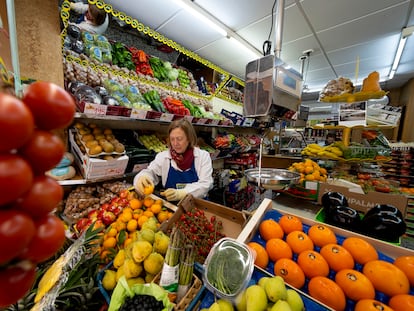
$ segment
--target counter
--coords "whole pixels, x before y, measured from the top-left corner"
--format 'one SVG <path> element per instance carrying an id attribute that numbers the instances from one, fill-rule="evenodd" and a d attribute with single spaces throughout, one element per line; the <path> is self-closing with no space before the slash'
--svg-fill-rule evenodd
<path id="1" fill-rule="evenodd" d="M 261 166 L 265 168 L 272 168 L 285 169 L 289 167 L 292 163 L 302 161 L 302 157 L 298 156 L 290 156 L 278 154 L 276 155 L 267 155 L 263 154 L 262 157 L 262 161 Z"/>

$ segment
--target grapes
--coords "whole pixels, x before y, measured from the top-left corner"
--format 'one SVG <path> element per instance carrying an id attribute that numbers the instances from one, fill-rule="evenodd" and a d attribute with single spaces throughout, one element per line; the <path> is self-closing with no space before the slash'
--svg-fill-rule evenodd
<path id="1" fill-rule="evenodd" d="M 57 134 L 51 131 L 63 128 L 73 121 L 76 106 L 72 97 L 62 88 L 52 83 L 46 82 L 34 82 L 28 88 L 22 99 L 13 96 L 0 93 L 0 162 L 0 235 L 4 253 L 0 259 L 0 270 L 1 282 L 14 291 L 12 296 L 7 288 L 3 291 L 8 295 L 0 295 L 0 309 L 16 302 L 23 297 L 32 286 L 35 281 L 35 270 L 37 264 L 50 258 L 63 246 L 65 239 L 65 229 L 62 220 L 50 213 L 63 197 L 63 189 L 58 183 L 45 176 L 45 172 L 58 164 L 63 156 L 65 145 Z"/>
<path id="2" fill-rule="evenodd" d="M 160 311 L 164 309 L 164 306 L 162 301 L 156 300 L 156 298 L 150 295 L 135 295 L 131 297 L 126 297 L 124 302 L 119 310 L 122 311 Z"/>

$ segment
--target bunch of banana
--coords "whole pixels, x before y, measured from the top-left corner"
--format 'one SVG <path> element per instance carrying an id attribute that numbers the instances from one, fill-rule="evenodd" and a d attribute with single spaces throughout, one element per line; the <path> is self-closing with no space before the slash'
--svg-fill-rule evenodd
<path id="1" fill-rule="evenodd" d="M 346 148 L 343 144 L 342 142 L 336 142 L 328 146 L 323 147 L 317 144 L 310 144 L 306 147 L 303 149 L 301 154 L 306 156 L 313 157 L 319 157 L 332 159 L 336 160 L 340 159 L 343 155 L 343 149 Z"/>

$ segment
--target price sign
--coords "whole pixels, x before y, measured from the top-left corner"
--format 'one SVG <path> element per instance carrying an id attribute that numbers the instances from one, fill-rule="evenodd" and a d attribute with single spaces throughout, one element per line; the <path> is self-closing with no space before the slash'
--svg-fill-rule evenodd
<path id="1" fill-rule="evenodd" d="M 105 105 L 93 104 L 89 103 L 85 103 L 84 113 L 98 115 L 106 115 L 107 110 L 107 106 Z"/>
<path id="2" fill-rule="evenodd" d="M 134 108 L 133 108 L 131 112 L 131 114 L 130 118 L 137 119 L 145 119 L 147 115 L 147 111 L 146 110 L 142 110 Z"/>
<path id="3" fill-rule="evenodd" d="M 174 116 L 173 114 L 164 113 L 160 116 L 160 120 L 163 121 L 172 121 L 172 120 Z"/>

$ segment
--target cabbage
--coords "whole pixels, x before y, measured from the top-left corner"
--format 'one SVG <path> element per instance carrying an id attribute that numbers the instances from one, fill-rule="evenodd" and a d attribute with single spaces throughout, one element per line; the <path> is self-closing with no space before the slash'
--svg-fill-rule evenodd
<path id="1" fill-rule="evenodd" d="M 168 77 L 169 81 L 172 81 L 177 80 L 179 73 L 178 69 L 174 68 L 172 68 L 172 69 L 168 71 Z"/>

